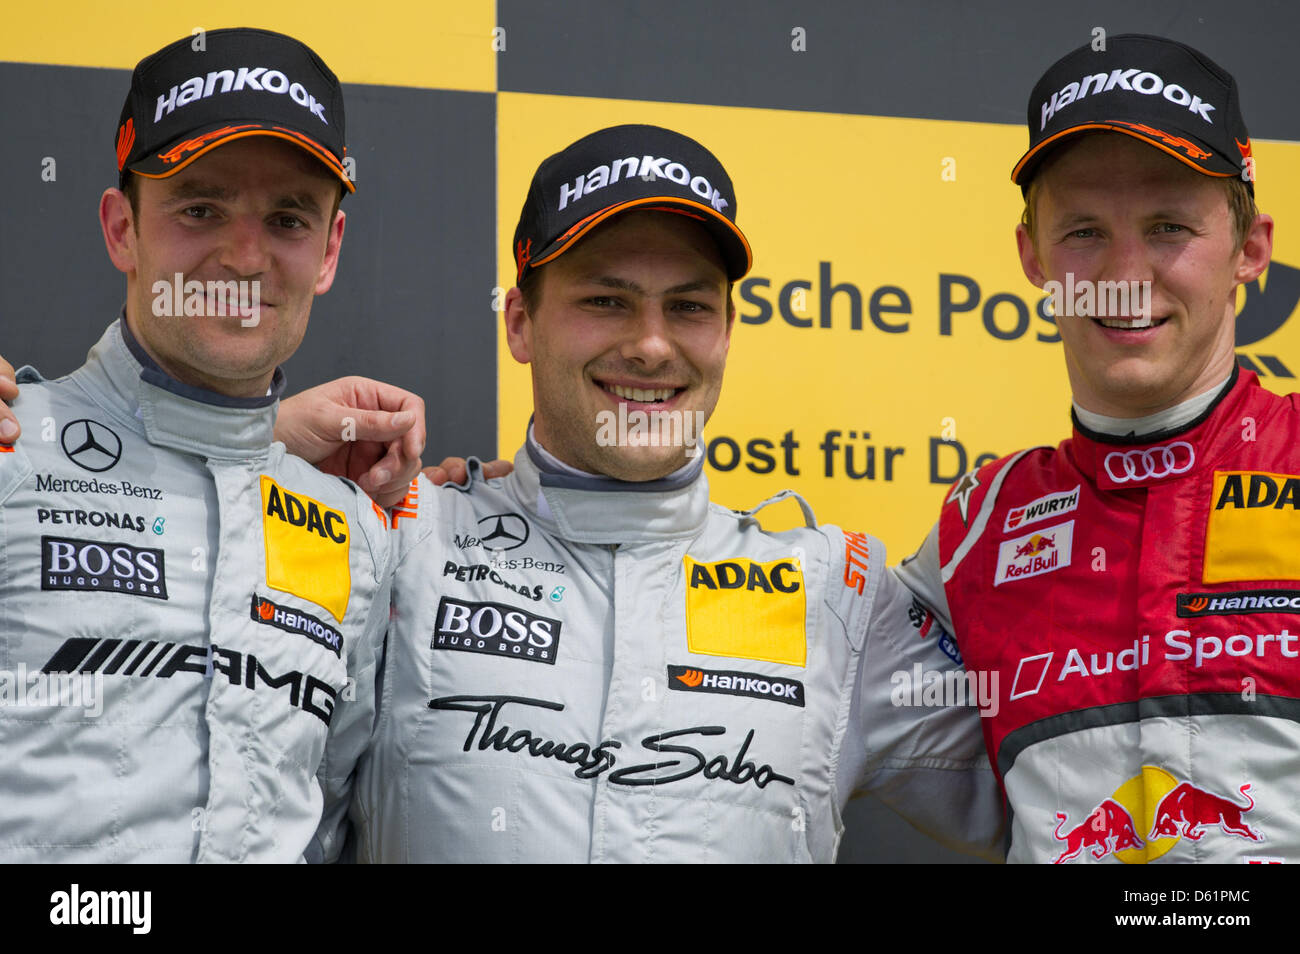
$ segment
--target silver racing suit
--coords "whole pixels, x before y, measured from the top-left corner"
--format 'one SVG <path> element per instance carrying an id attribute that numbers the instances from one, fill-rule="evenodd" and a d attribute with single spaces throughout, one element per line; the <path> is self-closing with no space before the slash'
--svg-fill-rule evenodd
<path id="1" fill-rule="evenodd" d="M 530 440 L 507 478 L 484 481 L 473 464 L 467 486 L 435 488 L 421 477 L 393 513 L 398 549 L 377 734 L 361 768 L 354 808 L 361 861 L 571 862 L 832 861 L 842 836 L 841 809 L 855 788 L 872 789 L 920 827 L 948 842 L 995 856 L 1001 803 L 981 743 L 980 718 L 973 707 L 922 712 L 898 692 L 898 681 L 962 670 L 956 649 L 885 570 L 884 547 L 872 537 L 815 525 L 810 509 L 798 498 L 807 527 L 780 533 L 765 532 L 752 512 L 735 512 L 710 503 L 701 461 L 669 478 L 642 484 L 562 474 Z"/>
<path id="2" fill-rule="evenodd" d="M 282 375 L 265 399 L 231 399 L 183 385 L 166 376 L 131 337 L 123 319 L 110 327 L 79 370 L 48 383 L 28 367 L 18 372 L 23 391 L 14 405 L 24 437 L 0 458 L 0 861 L 291 861 L 331 857 L 338 851 L 355 764 L 374 726 L 374 668 L 387 621 L 389 548 L 382 515 L 353 484 L 318 472 L 271 440 Z"/>

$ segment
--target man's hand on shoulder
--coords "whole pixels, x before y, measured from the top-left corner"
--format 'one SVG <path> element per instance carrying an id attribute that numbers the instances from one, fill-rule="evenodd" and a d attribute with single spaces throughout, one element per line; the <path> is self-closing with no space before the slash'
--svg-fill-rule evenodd
<path id="1" fill-rule="evenodd" d="M 448 457 L 438 465 L 425 468 L 422 473 L 436 486 L 444 483 L 463 484 L 468 477 L 467 460 L 461 457 Z M 482 464 L 483 475 L 488 479 L 506 476 L 513 471 L 513 464 L 502 458 Z"/>
<path id="2" fill-rule="evenodd" d="M 384 508 L 402 499 L 410 482 L 419 473 L 426 437 L 424 400 L 411 392 L 367 378 L 350 375 L 308 390 L 281 401 L 274 437 L 284 443 L 290 452 L 315 465 L 321 471 L 352 479 Z"/>
<path id="3" fill-rule="evenodd" d="M 0 356 L 0 402 L 12 402 L 18 395 L 18 388 L 14 369 L 4 358 Z M 0 444 L 11 445 L 15 442 L 20 433 L 20 429 L 16 417 L 5 403 L 0 403 Z"/>

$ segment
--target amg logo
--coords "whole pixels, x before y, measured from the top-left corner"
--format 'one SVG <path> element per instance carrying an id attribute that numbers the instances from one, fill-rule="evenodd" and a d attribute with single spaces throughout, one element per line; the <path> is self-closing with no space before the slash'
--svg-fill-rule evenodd
<path id="1" fill-rule="evenodd" d="M 1091 94 L 1095 95 L 1117 89 L 1148 95 L 1159 94 L 1175 105 L 1184 106 L 1208 123 L 1214 123 L 1209 114 L 1217 108 L 1176 84 L 1167 84 L 1159 75 L 1136 68 L 1128 69 L 1117 68 L 1108 73 L 1098 73 L 1084 76 L 1079 81 L 1069 83 L 1042 104 L 1040 131 L 1045 128 L 1047 123 L 1057 111 Z"/>
<path id="2" fill-rule="evenodd" d="M 338 630 L 299 610 L 281 606 L 269 599 L 253 594 L 250 614 L 254 621 L 279 628 L 285 631 L 304 636 L 332 651 L 336 656 L 341 658 L 342 636 Z"/>
<path id="3" fill-rule="evenodd" d="M 85 638 L 68 638 L 41 669 L 48 673 L 80 672 L 112 675 L 169 678 L 180 671 L 211 677 L 219 671 L 233 684 L 255 692 L 261 688 L 273 691 L 287 687 L 289 704 L 313 715 L 328 726 L 332 718 L 337 693 L 334 687 L 309 673 L 292 671 L 279 676 L 271 676 L 255 656 L 215 646 L 206 647 L 155 641 Z"/>
<path id="4" fill-rule="evenodd" d="M 473 652 L 521 659 L 555 665 L 562 621 L 536 615 L 509 605 L 486 602 L 469 602 L 443 597 L 439 604 L 431 648 Z"/>
<path id="5" fill-rule="evenodd" d="M 1300 590 L 1288 589 L 1258 589 L 1254 590 L 1209 593 L 1181 593 L 1177 595 L 1177 617 L 1192 618 L 1213 615 L 1249 615 L 1261 613 L 1300 613 Z"/>
<path id="6" fill-rule="evenodd" d="M 728 694 L 777 701 L 796 707 L 804 707 L 804 687 L 800 681 L 736 671 L 724 671 L 706 670 L 669 664 L 667 668 L 669 688 L 676 690 Z"/>
<path id="7" fill-rule="evenodd" d="M 239 67 L 238 73 L 230 69 L 210 72 L 203 76 L 194 76 L 179 86 L 172 86 L 168 94 L 158 96 L 154 123 L 177 108 L 215 94 L 248 90 L 267 92 L 274 94 L 288 94 L 295 103 L 307 109 L 324 123 L 330 125 L 324 114 L 324 106 L 298 82 L 291 83 L 284 73 L 264 67 Z M 217 89 L 218 81 L 222 85 Z"/>
<path id="8" fill-rule="evenodd" d="M 41 590 L 71 590 L 119 593 L 168 600 L 165 576 L 164 552 L 160 549 L 139 547 L 121 543 L 97 542 L 47 536 L 41 536 L 42 563 Z"/>
<path id="9" fill-rule="evenodd" d="M 569 203 L 619 181 L 636 176 L 644 178 L 661 178 L 685 186 L 718 211 L 722 211 L 729 204 L 704 176 L 692 176 L 685 166 L 666 157 L 654 157 L 647 155 L 641 157 L 631 156 L 597 166 L 585 175 L 578 175 L 571 187 L 568 183 L 561 185 L 557 211 L 562 211 Z"/>

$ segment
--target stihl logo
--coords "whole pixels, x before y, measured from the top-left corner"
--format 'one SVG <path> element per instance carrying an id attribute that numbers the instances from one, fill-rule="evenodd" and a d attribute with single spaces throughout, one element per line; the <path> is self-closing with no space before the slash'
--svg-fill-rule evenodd
<path id="1" fill-rule="evenodd" d="M 247 90 L 289 95 L 294 102 L 307 109 L 324 123 L 330 125 L 324 114 L 324 106 L 299 83 L 291 83 L 284 73 L 264 67 L 240 67 L 237 73 L 230 69 L 210 72 L 203 76 L 194 76 L 179 86 L 172 86 L 168 94 L 158 96 L 154 122 L 178 108 L 219 93 L 236 92 Z M 217 89 L 218 80 L 222 86 Z"/>
<path id="2" fill-rule="evenodd" d="M 1042 104 L 1040 131 L 1044 128 L 1056 112 L 1090 94 L 1095 95 L 1117 89 L 1147 95 L 1160 95 L 1175 105 L 1184 106 L 1208 123 L 1214 124 L 1209 114 L 1217 108 L 1176 84 L 1168 84 L 1157 74 L 1136 68 L 1128 69 L 1117 68 L 1108 73 L 1098 73 L 1085 76 L 1079 81 L 1068 84 Z"/>
<path id="3" fill-rule="evenodd" d="M 562 211 L 569 203 L 619 181 L 636 176 L 647 180 L 666 179 L 676 184 L 686 186 L 720 213 L 729 204 L 704 176 L 692 176 L 687 168 L 679 162 L 670 161 L 667 157 L 655 157 L 646 155 L 641 157 L 632 156 L 597 166 L 585 175 L 578 175 L 572 185 L 566 183 L 561 186 L 557 211 Z"/>

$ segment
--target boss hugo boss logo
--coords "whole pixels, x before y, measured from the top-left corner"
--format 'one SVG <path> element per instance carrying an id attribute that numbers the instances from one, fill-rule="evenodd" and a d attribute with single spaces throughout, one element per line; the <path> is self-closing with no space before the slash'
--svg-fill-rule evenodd
<path id="1" fill-rule="evenodd" d="M 1189 471 L 1195 462 L 1195 451 L 1192 445 L 1185 441 L 1178 441 L 1171 444 L 1142 449 L 1107 453 L 1102 465 L 1110 479 L 1116 483 L 1137 482 L 1175 476 Z"/>
<path id="2" fill-rule="evenodd" d="M 41 536 L 41 590 L 74 590 L 119 593 L 168 600 L 165 576 L 164 552 L 160 549 L 137 547 L 126 544 Z"/>
<path id="3" fill-rule="evenodd" d="M 554 665 L 562 626 L 561 621 L 538 615 L 508 605 L 488 602 L 469 602 L 443 597 L 439 603 L 431 648 L 471 652 L 513 658 Z"/>
<path id="4" fill-rule="evenodd" d="M 727 694 L 775 701 L 798 707 L 804 707 L 804 688 L 802 683 L 795 680 L 737 671 L 706 670 L 670 664 L 667 668 L 669 688 L 673 690 Z"/>
<path id="5" fill-rule="evenodd" d="M 105 425 L 89 419 L 78 419 L 64 426 L 60 436 L 61 446 L 66 456 L 75 464 L 85 470 L 97 473 L 109 470 L 121 459 L 122 443 L 117 434 Z"/>
<path id="6" fill-rule="evenodd" d="M 178 86 L 172 86 L 167 94 L 158 96 L 154 120 L 155 124 L 165 115 L 190 103 L 219 94 L 246 90 L 288 95 L 294 102 L 306 109 L 328 126 L 323 105 L 300 82 L 291 82 L 283 72 L 262 67 L 239 67 L 237 72 L 231 69 L 210 72 L 203 76 L 192 77 Z"/>

